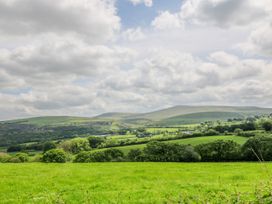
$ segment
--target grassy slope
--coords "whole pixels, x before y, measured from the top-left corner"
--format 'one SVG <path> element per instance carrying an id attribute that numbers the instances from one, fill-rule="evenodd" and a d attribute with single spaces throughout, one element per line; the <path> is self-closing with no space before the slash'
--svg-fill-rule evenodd
<path id="1" fill-rule="evenodd" d="M 0 164 L 0 197 L 1 203 L 35 203 L 39 204 L 48 203 L 122 203 L 126 204 L 131 203 L 177 203 L 185 199 L 194 199 L 194 203 L 232 203 L 229 199 L 238 197 L 237 194 L 241 193 L 245 193 L 249 196 L 253 194 L 256 185 L 269 179 L 266 170 L 272 172 L 272 164 L 266 164 L 265 168 L 262 164 L 254 163 L 102 163 L 80 164 L 66 163 L 68 164 L 53 164 L 29 163 L 27 164 Z M 248 199 L 242 194 L 241 199 Z"/>
<path id="2" fill-rule="evenodd" d="M 236 142 L 240 144 L 244 144 L 248 138 L 236 136 L 206 136 L 204 137 L 200 137 L 183 139 L 168 141 L 167 142 L 182 144 L 190 144 L 194 146 L 200 144 L 202 144 L 212 142 L 220 139 L 221 140 L 231 140 Z M 121 150 L 126 154 L 132 149 L 142 149 L 147 145 L 145 144 L 141 144 L 137 145 L 133 145 L 120 147 L 114 147 Z M 99 151 L 103 150 L 104 149 L 99 149 Z"/>
<path id="3" fill-rule="evenodd" d="M 227 112 L 242 113 L 245 115 L 253 115 L 272 113 L 272 109 L 267 108 L 251 107 L 228 106 L 176 106 L 170 108 L 152 112 L 151 113 L 141 114 L 140 117 L 143 117 L 149 119 L 156 120 L 156 121 L 164 119 L 181 115 L 192 114 L 192 113 L 211 112 Z"/>
<path id="4" fill-rule="evenodd" d="M 45 116 L 43 117 L 38 117 L 22 119 L 14 120 L 10 121 L 6 121 L 6 122 L 13 123 L 25 124 L 41 126 L 49 126 L 53 125 L 53 126 L 72 125 L 77 124 L 90 122 L 94 121 L 94 119 L 85 117 L 80 117 L 62 116 Z"/>
<path id="5" fill-rule="evenodd" d="M 203 122 L 208 121 L 226 120 L 232 118 L 244 118 L 244 115 L 240 113 L 234 112 L 201 112 L 199 113 L 194 113 L 177 116 L 165 119 L 159 122 L 158 123 L 158 124 L 165 125 L 171 125 L 190 124 L 194 124 Z"/>

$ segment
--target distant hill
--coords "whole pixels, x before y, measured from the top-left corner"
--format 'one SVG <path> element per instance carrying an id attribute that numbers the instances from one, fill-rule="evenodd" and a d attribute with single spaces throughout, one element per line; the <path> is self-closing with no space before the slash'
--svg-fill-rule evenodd
<path id="1" fill-rule="evenodd" d="M 156 122 L 160 121 L 164 124 L 176 122 L 201 122 L 204 120 L 225 120 L 231 118 L 242 118 L 252 116 L 272 113 L 272 108 L 265 108 L 249 106 L 185 106 L 183 105 L 146 113 L 130 113 L 114 112 L 106 113 L 93 117 L 55 116 L 50 116 L 29 118 L 16 120 L 4 121 L 0 122 L 1 123 L 14 123 L 34 125 L 43 126 L 54 125 L 52 126 L 71 125 L 76 125 L 88 123 L 94 123 L 106 121 L 113 121 L 126 124 L 140 124 Z"/>
<path id="2" fill-rule="evenodd" d="M 46 116 L 42 117 L 37 117 L 22 119 L 15 120 L 3 121 L 0 123 L 13 123 L 30 125 L 45 126 L 54 126 L 71 125 L 75 125 L 77 124 L 90 122 L 95 120 L 93 118 L 81 117 L 63 116 Z"/>
<path id="3" fill-rule="evenodd" d="M 143 126 L 173 126 L 185 124 L 194 124 L 209 121 L 224 120 L 236 118 L 243 118 L 256 115 L 271 114 L 272 110 L 271 108 L 248 107 L 228 106 L 176 106 L 174 107 L 147 113 L 107 113 L 94 117 L 81 117 L 59 116 L 54 116 L 38 117 L 14 120 L 4 121 L 0 122 L 0 146 L 29 142 L 55 140 L 74 137 L 88 134 L 89 135 L 104 135 L 122 128 L 135 128 Z"/>
<path id="4" fill-rule="evenodd" d="M 209 112 L 228 112 L 241 114 L 245 116 L 259 115 L 272 113 L 272 108 L 248 107 L 232 106 L 176 106 L 174 107 L 173 107 L 148 113 L 142 114 L 141 113 L 138 117 L 149 119 L 156 121 L 162 120 L 168 118 L 184 115 L 196 113 Z"/>
<path id="5" fill-rule="evenodd" d="M 245 117 L 245 115 L 241 113 L 233 112 L 198 112 L 200 113 L 196 113 L 186 114 L 178 116 L 172 117 L 166 119 L 160 120 L 162 121 L 157 122 L 157 125 L 165 125 L 167 126 L 185 124 L 194 124 L 203 122 L 208 121 L 214 121 L 221 120 L 226 121 L 226 120 L 235 118 L 244 119 Z"/>

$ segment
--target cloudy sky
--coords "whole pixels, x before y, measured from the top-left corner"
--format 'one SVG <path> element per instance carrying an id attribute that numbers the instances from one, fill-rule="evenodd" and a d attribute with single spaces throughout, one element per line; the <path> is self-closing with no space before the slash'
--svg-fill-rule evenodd
<path id="1" fill-rule="evenodd" d="M 266 0 L 152 0 L 4 0 L 0 0 L 0 120 L 43 115 L 67 115 L 90 116 L 109 111 L 142 112 L 183 104 L 192 105 L 250 105 L 268 107 L 272 107 L 272 0 Z"/>

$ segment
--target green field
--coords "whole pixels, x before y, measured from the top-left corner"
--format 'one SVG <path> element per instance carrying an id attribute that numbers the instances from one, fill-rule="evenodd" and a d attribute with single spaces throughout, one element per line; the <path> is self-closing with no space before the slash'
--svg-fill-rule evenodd
<path id="1" fill-rule="evenodd" d="M 234 136 L 201 136 L 203 137 L 199 137 L 182 139 L 167 141 L 166 142 L 176 143 L 180 144 L 184 144 L 186 145 L 190 144 L 194 146 L 199 144 L 203 144 L 211 142 L 218 140 L 231 140 L 236 142 L 239 144 L 244 144 L 247 140 L 248 139 L 244 137 Z M 145 144 L 140 144 L 138 145 L 133 145 L 118 147 L 114 147 L 117 149 L 118 149 L 122 150 L 125 154 L 129 152 L 132 149 L 142 149 L 147 145 Z M 105 149 L 97 149 L 99 150 L 94 150 L 96 151 L 100 151 Z"/>
<path id="2" fill-rule="evenodd" d="M 9 203 L 88 203 L 176 203 L 188 200 L 192 201 L 191 203 L 231 203 L 237 199 L 246 200 L 253 199 L 256 195 L 255 189 L 259 187 L 263 189 L 263 183 L 270 180 L 270 172 L 272 172 L 272 164 L 268 163 L 264 164 L 258 163 L 116 163 L 64 164 L 52 164 L 30 163 L 28 164 L 0 164 L 0 200 L 2 204 Z"/>

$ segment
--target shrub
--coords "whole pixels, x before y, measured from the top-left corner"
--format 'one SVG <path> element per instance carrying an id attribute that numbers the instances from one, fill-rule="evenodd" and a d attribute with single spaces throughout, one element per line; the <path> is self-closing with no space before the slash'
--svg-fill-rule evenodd
<path id="1" fill-rule="evenodd" d="M 23 163 L 26 162 L 30 161 L 29 160 L 29 158 L 28 154 L 24 153 L 18 153 L 13 157 L 16 158 L 20 161 L 19 162 Z"/>
<path id="2" fill-rule="evenodd" d="M 86 151 L 90 150 L 90 148 L 88 140 L 84 138 L 76 138 L 69 140 L 65 141 L 60 144 L 60 147 L 66 151 L 67 152 L 69 152 L 73 154 L 76 154 L 82 151 Z"/>
<path id="3" fill-rule="evenodd" d="M 9 154 L 0 152 L 0 163 L 3 163 L 8 162 L 11 158 L 11 156 Z"/>
<path id="4" fill-rule="evenodd" d="M 195 147 L 195 150 L 200 154 L 202 161 L 212 161 L 216 162 L 223 161 L 236 161 L 240 159 L 240 152 L 241 148 L 240 145 L 233 141 L 228 141 L 218 140 L 213 142 L 205 144 L 201 144 Z"/>
<path id="5" fill-rule="evenodd" d="M 57 147 L 55 143 L 50 141 L 48 142 L 46 142 L 44 143 L 42 149 L 43 147 L 43 152 L 45 152 L 49 150 L 54 149 Z"/>
<path id="6" fill-rule="evenodd" d="M 143 152 L 139 149 L 133 149 L 129 151 L 127 157 L 129 161 L 137 162 L 144 161 L 144 156 Z"/>
<path id="7" fill-rule="evenodd" d="M 147 144 L 147 145 L 144 149 L 144 151 L 145 157 L 147 161 L 162 162 L 188 162 L 199 161 L 200 159 L 200 155 L 196 152 L 195 152 L 193 146 L 175 144 L 165 143 L 155 142 L 151 142 Z"/>
<path id="8" fill-rule="evenodd" d="M 68 158 L 66 152 L 65 154 L 64 150 L 60 149 L 54 149 L 50 150 L 44 153 L 42 157 L 42 161 L 45 162 L 50 163 L 48 162 L 57 163 L 64 163 L 66 162 Z"/>
<path id="9" fill-rule="evenodd" d="M 80 152 L 80 153 L 76 155 L 74 162 L 110 162 L 119 161 L 123 161 L 124 155 L 122 151 L 117 149 L 107 149 L 109 150 L 94 152 L 86 152 L 88 151 Z"/>
<path id="10" fill-rule="evenodd" d="M 105 138 L 101 137 L 89 136 L 91 137 L 88 137 L 89 144 L 91 148 L 96 148 L 104 142 L 105 142 Z"/>
<path id="11" fill-rule="evenodd" d="M 207 130 L 204 134 L 206 136 L 212 136 L 219 135 L 219 132 L 213 129 L 211 129 Z"/>
<path id="12" fill-rule="evenodd" d="M 76 156 L 74 160 L 74 162 L 78 163 L 82 163 L 91 162 L 90 159 L 91 152 L 85 151 L 83 151 L 78 154 Z"/>
<path id="13" fill-rule="evenodd" d="M 272 122 L 267 120 L 263 122 L 262 122 L 261 126 L 263 126 L 261 127 L 267 131 L 272 131 Z"/>

